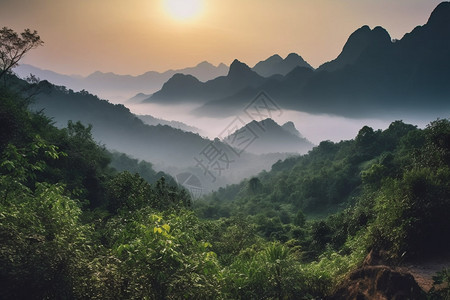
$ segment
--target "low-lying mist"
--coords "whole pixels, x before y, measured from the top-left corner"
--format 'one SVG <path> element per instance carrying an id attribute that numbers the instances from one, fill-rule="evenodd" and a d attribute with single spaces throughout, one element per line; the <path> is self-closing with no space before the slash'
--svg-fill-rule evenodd
<path id="1" fill-rule="evenodd" d="M 431 121 L 440 118 L 449 118 L 445 113 L 430 114 L 426 116 L 421 115 L 399 114 L 381 114 L 379 119 L 371 118 L 365 118 L 355 119 L 324 114 L 318 115 L 303 112 L 288 110 L 282 110 L 281 114 L 265 115 L 271 118 L 280 125 L 292 120 L 299 132 L 307 139 L 316 145 L 325 140 L 329 140 L 335 142 L 352 139 L 356 136 L 359 130 L 364 126 L 369 126 L 376 130 L 380 129 L 384 130 L 388 127 L 390 123 L 396 120 L 402 120 L 406 123 L 412 124 L 422 128 Z M 198 106 L 195 104 L 169 105 L 164 105 L 149 103 L 145 104 L 125 104 L 134 114 L 145 115 L 151 115 L 155 117 L 171 121 L 172 120 L 179 121 L 202 130 L 202 136 L 213 139 L 219 136 L 224 130 L 236 117 L 240 117 L 246 124 L 252 121 L 244 112 L 235 116 L 225 118 L 199 117 L 189 113 Z"/>

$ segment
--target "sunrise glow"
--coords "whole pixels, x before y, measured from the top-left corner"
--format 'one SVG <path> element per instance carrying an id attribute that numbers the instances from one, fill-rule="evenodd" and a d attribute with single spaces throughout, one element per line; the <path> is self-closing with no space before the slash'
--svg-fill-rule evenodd
<path id="1" fill-rule="evenodd" d="M 183 21 L 192 19 L 198 16 L 202 10 L 203 4 L 201 0 L 164 0 L 164 5 L 166 10 L 170 16 L 177 20 Z"/>

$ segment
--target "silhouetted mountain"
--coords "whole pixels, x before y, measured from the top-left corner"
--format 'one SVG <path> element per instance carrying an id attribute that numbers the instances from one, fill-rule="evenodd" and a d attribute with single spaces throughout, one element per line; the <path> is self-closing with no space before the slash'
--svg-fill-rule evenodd
<path id="1" fill-rule="evenodd" d="M 381 27 L 376 27 L 372 30 L 366 25 L 351 34 L 340 55 L 334 60 L 321 65 L 318 69 L 318 71 L 335 71 L 344 67 L 355 63 L 363 52 L 369 48 L 386 47 L 391 43 L 391 39 L 386 30 Z"/>
<path id="2" fill-rule="evenodd" d="M 295 53 L 290 53 L 284 60 L 277 54 L 274 55 L 265 60 L 258 63 L 251 69 L 256 72 L 260 75 L 264 77 L 269 77 L 278 74 L 285 75 L 292 71 L 295 67 L 304 67 L 308 68 L 313 69 L 302 57 Z"/>
<path id="3" fill-rule="evenodd" d="M 438 113 L 442 118 L 450 113 L 450 35 L 450 2 L 444 2 L 437 7 L 426 24 L 418 27 L 398 41 L 392 41 L 388 33 L 382 27 L 375 27 L 372 31 L 366 25 L 353 33 L 345 45 L 342 52 L 335 60 L 325 64 L 314 72 L 297 68 L 283 78 L 266 80 L 262 85 L 241 91 L 207 103 L 193 112 L 197 114 L 226 117 L 241 111 L 244 98 L 251 99 L 261 90 L 266 91 L 278 105 L 284 108 L 312 113 L 325 113 L 350 117 L 403 117 L 407 115 L 417 115 L 435 117 Z"/>
<path id="4" fill-rule="evenodd" d="M 228 70 L 227 66 L 220 63 L 217 67 L 205 61 L 196 66 L 177 70 L 169 70 L 163 73 L 152 71 L 136 76 L 126 75 L 120 75 L 112 73 L 95 72 L 86 77 L 62 75 L 51 71 L 44 70 L 28 65 L 21 65 L 15 69 L 16 73 L 20 76 L 27 76 L 31 73 L 54 84 L 65 86 L 75 91 L 86 90 L 103 98 L 123 102 L 137 93 L 143 93 L 150 94 L 161 88 L 165 82 L 175 74 L 179 73 L 192 75 L 202 81 L 206 81 L 227 74 Z"/>
<path id="5" fill-rule="evenodd" d="M 253 121 L 247 124 L 242 128 L 236 131 L 224 139 L 224 142 L 233 145 L 240 141 L 251 137 L 253 141 L 249 145 L 246 149 L 246 151 L 258 154 L 283 152 L 304 154 L 313 148 L 314 145 L 306 139 L 302 137 L 295 127 L 293 123 L 289 122 L 281 126 L 270 118 L 260 121 Z"/>
<path id="6" fill-rule="evenodd" d="M 304 67 L 297 67 L 285 76 L 280 78 L 273 76 L 269 78 L 261 85 L 257 87 L 247 87 L 233 95 L 216 100 L 210 101 L 195 109 L 191 113 L 195 115 L 202 116 L 206 115 L 213 117 L 227 117 L 241 112 L 243 108 L 253 101 L 258 94 L 262 91 L 265 91 L 277 104 L 284 104 L 279 100 L 287 98 L 296 99 L 297 95 L 297 90 L 305 85 L 314 74 L 312 69 Z"/>
<path id="7" fill-rule="evenodd" d="M 345 66 L 333 72 L 320 72 L 310 80 L 300 93 L 299 101 L 289 103 L 298 109 L 307 108 L 311 111 L 318 112 L 329 112 L 351 116 L 360 115 L 376 116 L 384 112 L 417 112 L 421 113 L 449 111 L 450 105 L 448 99 L 450 92 L 450 3 L 446 2 L 439 5 L 432 14 L 427 24 L 415 28 L 411 33 L 407 34 L 399 41 L 391 42 L 389 36 L 385 30 L 379 27 L 375 28 L 370 35 L 371 41 L 355 60 L 353 64 Z"/>
<path id="8" fill-rule="evenodd" d="M 163 103 L 172 103 L 176 101 L 197 101 L 203 96 L 202 89 L 202 83 L 198 79 L 191 75 L 186 75 L 179 73 L 170 78 L 163 86 L 161 90 L 155 93 L 147 99 L 143 100 L 143 102 L 149 102 L 148 99 L 157 99 Z"/>
<path id="9" fill-rule="evenodd" d="M 188 101 L 201 103 L 221 98 L 228 95 L 232 95 L 247 87 L 257 87 L 267 80 L 260 76 L 255 72 L 250 69 L 247 65 L 235 59 L 230 66 L 228 74 L 203 83 L 194 77 L 189 75 L 176 74 L 168 81 L 164 84 L 161 90 L 155 93 L 148 99 L 144 102 L 150 102 L 163 103 L 167 104 L 184 102 Z"/>

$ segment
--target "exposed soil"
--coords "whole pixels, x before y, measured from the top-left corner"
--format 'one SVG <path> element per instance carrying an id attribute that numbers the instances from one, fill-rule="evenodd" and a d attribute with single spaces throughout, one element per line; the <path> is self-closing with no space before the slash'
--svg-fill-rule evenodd
<path id="1" fill-rule="evenodd" d="M 438 257 L 426 259 L 425 261 L 418 261 L 406 263 L 402 266 L 397 268 L 404 272 L 409 272 L 414 278 L 418 284 L 424 291 L 428 292 L 432 288 L 433 284 L 433 277 L 439 272 L 446 268 L 450 268 L 450 256 L 446 257 Z"/>
<path id="2" fill-rule="evenodd" d="M 370 252 L 364 261 L 363 266 L 349 274 L 348 276 L 328 300 L 340 299 L 357 300 L 373 299 L 380 300 L 387 300 L 393 299 L 397 300 L 404 299 L 426 299 L 425 293 L 430 291 L 433 286 L 433 276 L 444 269 L 450 268 L 450 255 L 447 257 L 433 257 L 423 260 L 405 263 L 398 267 L 388 266 L 387 262 L 383 260 L 383 254 Z"/>
<path id="3" fill-rule="evenodd" d="M 352 272 L 331 297 L 327 298 L 329 300 L 401 300 L 419 300 L 426 299 L 425 294 L 415 281 L 412 275 L 408 273 L 393 269 L 384 265 L 378 265 L 376 266 L 365 266 Z"/>

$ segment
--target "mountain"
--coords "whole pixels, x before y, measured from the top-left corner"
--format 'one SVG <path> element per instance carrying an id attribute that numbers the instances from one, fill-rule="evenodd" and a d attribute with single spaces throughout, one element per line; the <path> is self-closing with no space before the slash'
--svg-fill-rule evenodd
<path id="1" fill-rule="evenodd" d="M 325 63 L 318 68 L 318 71 L 335 71 L 344 67 L 355 63 L 363 52 L 370 48 L 382 47 L 387 46 L 391 43 L 391 39 L 386 30 L 381 27 L 375 27 L 372 31 L 367 24 L 351 34 L 340 55 L 333 61 Z"/>
<path id="2" fill-rule="evenodd" d="M 281 126 L 284 130 L 296 136 L 301 138 L 303 137 L 299 131 L 296 128 L 293 122 L 291 121 L 289 121 L 287 122 Z"/>
<path id="3" fill-rule="evenodd" d="M 246 149 L 246 151 L 257 154 L 283 152 L 304 154 L 313 148 L 314 145 L 306 139 L 301 136 L 292 122 L 288 122 L 282 126 L 278 124 L 270 118 L 260 121 L 252 121 L 236 131 L 224 139 L 224 142 L 233 145 L 238 141 L 247 139 L 251 136 L 254 136 L 253 140 Z"/>
<path id="4" fill-rule="evenodd" d="M 172 120 L 173 121 L 169 121 L 151 116 L 152 115 L 137 115 L 137 117 L 145 123 L 145 124 L 154 126 L 161 125 L 165 125 L 188 132 L 196 133 L 202 135 L 204 135 L 203 131 L 200 129 L 196 127 L 191 126 L 181 122 Z"/>
<path id="5" fill-rule="evenodd" d="M 150 71 L 137 76 L 127 75 L 119 75 L 111 72 L 105 73 L 98 71 L 91 74 L 85 77 L 79 76 L 71 76 L 59 74 L 55 72 L 44 70 L 26 64 L 18 66 L 15 70 L 18 75 L 22 77 L 28 76 L 31 73 L 43 80 L 47 80 L 52 83 L 64 86 L 75 91 L 79 91 L 83 89 L 97 95 L 101 98 L 109 99 L 123 103 L 127 99 L 138 93 L 143 93 L 150 94 L 160 89 L 167 80 L 177 73 L 192 75 L 202 81 L 206 81 L 227 74 L 229 68 L 221 63 L 217 67 L 205 61 L 193 67 L 175 70 L 170 70 L 160 73 L 161 72 Z"/>
<path id="6" fill-rule="evenodd" d="M 58 85 L 65 86 L 76 91 L 82 90 L 83 88 L 82 82 L 84 77 L 77 75 L 66 75 L 62 74 L 49 70 L 42 69 L 28 64 L 21 64 L 15 68 L 14 71 L 19 77 L 24 78 L 32 74 L 36 76 L 42 80 L 46 80 L 54 84 Z"/>
<path id="7" fill-rule="evenodd" d="M 176 74 L 165 83 L 160 91 L 155 93 L 143 102 L 170 104 L 184 102 L 188 101 L 202 103 L 223 97 L 228 95 L 232 95 L 248 87 L 256 87 L 261 85 L 266 79 L 254 72 L 245 64 L 235 59 L 229 69 L 228 74 L 203 83 L 192 75 Z"/>
<path id="8" fill-rule="evenodd" d="M 151 96 L 151 94 L 149 94 L 139 93 L 127 100 L 127 103 L 139 103 Z"/>
<path id="9" fill-rule="evenodd" d="M 295 53 L 290 53 L 284 60 L 277 54 L 274 55 L 263 61 L 259 62 L 251 69 L 260 75 L 264 77 L 269 77 L 278 74 L 285 75 L 292 71 L 295 67 L 303 67 L 313 69 L 302 57 Z"/>
<path id="10" fill-rule="evenodd" d="M 222 98 L 216 100 L 210 101 L 195 109 L 191 113 L 198 116 L 223 117 L 228 117 L 242 112 L 242 109 L 256 99 L 257 96 L 263 91 L 269 96 L 274 103 L 284 108 L 286 107 L 284 99 L 295 99 L 298 97 L 297 90 L 304 86 L 315 73 L 312 69 L 304 67 L 296 67 L 289 73 L 280 79 L 273 76 L 265 80 L 263 84 L 257 87 L 247 87 L 235 94 Z"/>
<path id="11" fill-rule="evenodd" d="M 169 161 L 172 165 L 189 166 L 193 155 L 204 147 L 209 141 L 196 134 L 161 125 L 151 126 L 146 124 L 123 105 L 115 105 L 86 92 L 73 92 L 61 87 L 52 87 L 49 93 L 42 93 L 37 96 L 31 107 L 35 110 L 42 110 L 47 116 L 52 117 L 58 127 L 64 127 L 69 120 L 80 121 L 84 124 L 93 124 L 92 134 L 96 140 L 111 150 L 116 150 L 153 163 L 159 167 L 166 166 Z M 180 153 L 179 149 L 185 150 Z"/>
<path id="12" fill-rule="evenodd" d="M 314 71 L 298 67 L 282 78 L 271 78 L 256 87 L 249 87 L 231 95 L 225 95 L 221 98 L 210 101 L 194 111 L 194 114 L 225 117 L 233 115 L 242 110 L 243 102 L 247 103 L 260 91 L 264 91 L 282 108 L 317 114 L 329 114 L 355 118 L 363 118 L 367 117 L 378 118 L 382 117 L 386 118 L 410 116 L 417 116 L 433 118 L 437 116 L 446 117 L 450 112 L 450 31 L 450 2 L 443 2 L 433 12 L 425 25 L 419 26 L 399 40 L 392 41 L 388 32 L 379 26 L 371 29 L 367 26 L 361 27 L 350 36 L 341 53 L 336 59 L 323 65 Z M 272 61 L 280 61 L 275 56 Z"/>
<path id="13" fill-rule="evenodd" d="M 41 111 L 52 119 L 57 127 L 66 127 L 69 120 L 75 122 L 79 121 L 86 125 L 91 124 L 93 137 L 96 141 L 110 150 L 125 153 L 137 159 L 150 162 L 154 165 L 156 170 L 161 170 L 175 177 L 182 172 L 188 172 L 197 176 L 202 182 L 202 186 L 205 192 L 236 182 L 270 167 L 278 160 L 287 158 L 289 154 L 281 153 L 258 155 L 243 151 L 236 156 L 236 150 L 225 144 L 218 139 L 210 140 L 192 132 L 188 132 L 165 125 L 147 125 L 137 116 L 133 114 L 124 105 L 111 103 L 85 91 L 75 92 L 61 86 L 55 86 L 43 80 L 39 85 L 42 92 L 35 96 L 31 108 L 35 111 Z M 213 150 L 220 154 L 220 161 L 210 161 L 209 150 Z"/>

